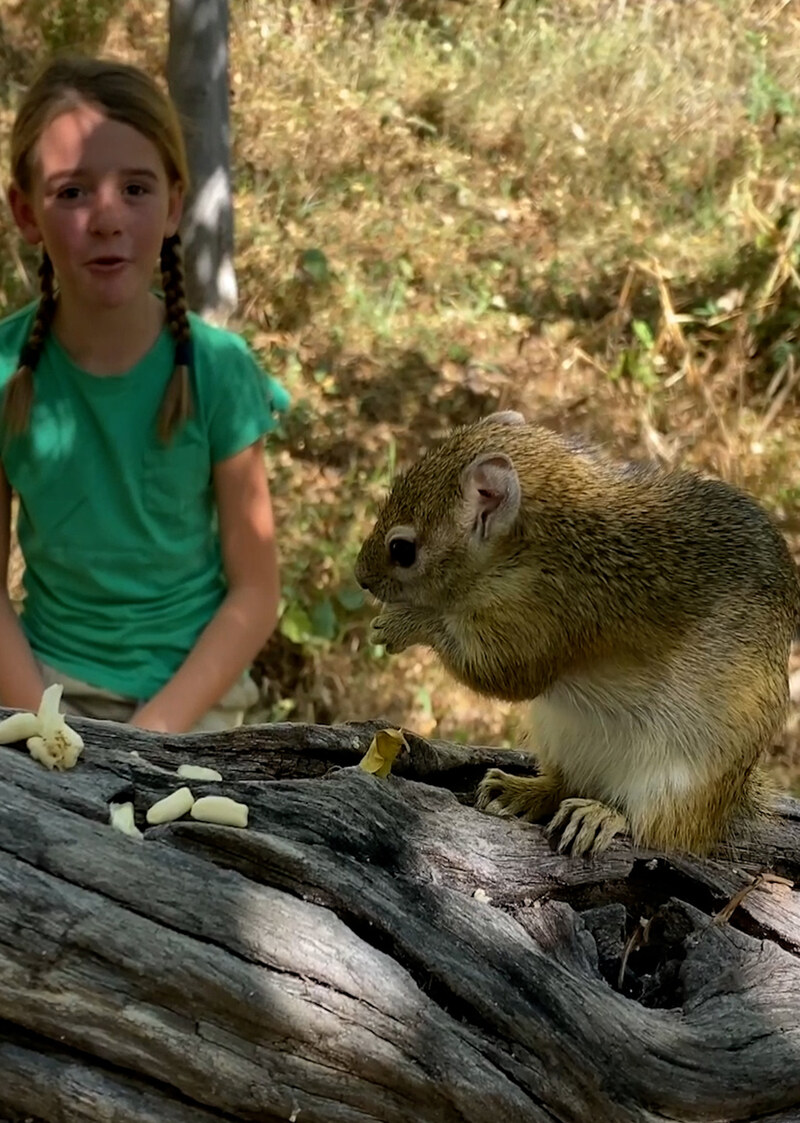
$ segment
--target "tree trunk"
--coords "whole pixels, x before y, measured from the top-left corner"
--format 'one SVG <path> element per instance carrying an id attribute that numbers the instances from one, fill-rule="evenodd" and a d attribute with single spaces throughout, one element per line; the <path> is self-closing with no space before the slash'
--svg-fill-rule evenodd
<path id="1" fill-rule="evenodd" d="M 6 780 L 0 812 L 0 1110 L 0 1119 L 79 1123 L 204 1123 L 293 1120 L 304 1123 L 619 1123 L 670 1120 L 755 1120 L 784 1123 L 800 1118 L 800 901 L 792 885 L 800 870 L 800 806 L 789 800 L 746 850 L 709 860 L 633 851 L 624 839 L 595 861 L 555 855 L 542 827 L 481 815 L 469 803 L 486 766 L 531 770 L 525 754 L 429 742 L 414 736 L 385 781 L 355 767 L 377 726 L 255 726 L 221 734 L 166 738 L 111 724 L 74 720 L 87 746 L 75 770 L 47 773 L 20 747 L 0 749 Z M 219 768 L 222 784 L 189 782 L 195 795 L 225 793 L 250 805 L 250 825 L 242 830 L 181 820 L 131 839 L 108 826 L 108 803 L 133 799 L 141 828 L 146 807 L 181 783 L 171 770 L 189 761 Z"/>
<path id="2" fill-rule="evenodd" d="M 233 216 L 230 171 L 229 83 L 228 72 L 228 0 L 169 0 L 169 43 L 167 73 L 170 92 L 183 121 L 192 184 L 185 209 L 181 232 L 185 255 L 187 293 L 190 307 L 204 315 L 223 320 L 236 307 L 237 291 L 234 267 Z"/>

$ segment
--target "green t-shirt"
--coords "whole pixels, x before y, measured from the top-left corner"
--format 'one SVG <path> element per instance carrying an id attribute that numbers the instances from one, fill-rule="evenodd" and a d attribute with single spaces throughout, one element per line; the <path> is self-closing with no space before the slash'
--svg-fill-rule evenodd
<path id="1" fill-rule="evenodd" d="M 141 700 L 151 697 L 178 669 L 226 593 L 211 475 L 213 465 L 251 445 L 274 426 L 273 411 L 287 408 L 289 396 L 261 370 L 240 337 L 191 316 L 193 355 L 191 378 L 193 414 L 165 446 L 157 438 L 156 419 L 174 364 L 174 344 L 166 327 L 146 357 L 120 376 L 92 376 L 74 364 L 51 332 L 35 374 L 34 402 L 27 432 L 11 437 L 0 420 L 0 453 L 6 477 L 19 496 L 18 534 L 26 566 L 21 624 L 36 656 L 73 677 Z M 0 322 L 0 391 L 14 371 L 35 310 L 33 304 Z"/>

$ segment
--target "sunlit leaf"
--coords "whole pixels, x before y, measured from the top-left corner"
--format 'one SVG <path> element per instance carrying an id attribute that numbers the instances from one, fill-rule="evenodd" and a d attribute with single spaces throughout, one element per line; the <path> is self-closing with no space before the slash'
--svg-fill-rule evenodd
<path id="1" fill-rule="evenodd" d="M 395 729 L 387 729 L 378 731 L 373 739 L 367 752 L 360 762 L 360 768 L 381 778 L 387 777 L 394 761 L 402 748 L 409 748 L 401 730 Z"/>

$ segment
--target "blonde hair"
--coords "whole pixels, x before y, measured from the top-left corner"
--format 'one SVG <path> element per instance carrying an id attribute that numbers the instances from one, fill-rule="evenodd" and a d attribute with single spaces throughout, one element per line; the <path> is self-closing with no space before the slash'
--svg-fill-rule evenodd
<path id="1" fill-rule="evenodd" d="M 11 170 L 13 179 L 23 193 L 28 195 L 33 185 L 33 152 L 45 127 L 62 113 L 86 102 L 98 108 L 111 120 L 130 125 L 153 143 L 160 153 L 170 185 L 188 190 L 189 174 L 181 125 L 174 105 L 149 76 L 136 67 L 113 60 L 63 56 L 46 63 L 26 93 L 16 115 L 11 135 Z M 180 239 L 177 234 L 163 241 L 160 262 L 168 325 L 175 342 L 175 367 L 161 403 L 158 420 L 158 434 L 165 443 L 192 412 L 190 385 L 191 343 Z M 39 270 L 40 298 L 26 342 L 21 350 L 18 368 L 6 386 L 2 412 L 9 431 L 16 434 L 27 429 L 34 392 L 34 375 L 56 310 L 55 276 L 48 253 L 44 249 Z"/>

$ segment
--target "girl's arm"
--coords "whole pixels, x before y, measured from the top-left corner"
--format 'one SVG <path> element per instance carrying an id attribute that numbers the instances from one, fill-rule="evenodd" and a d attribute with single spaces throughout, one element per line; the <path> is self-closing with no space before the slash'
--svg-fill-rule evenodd
<path id="1" fill-rule="evenodd" d="M 0 591 L 0 702 L 5 706 L 28 710 L 34 712 L 38 709 L 44 688 L 44 684 L 30 648 L 11 603 L 7 588 L 7 580 L 10 544 L 11 508 L 11 489 L 0 464 L 0 574 L 2 578 L 2 587 Z"/>
<path id="2" fill-rule="evenodd" d="M 132 725 L 165 732 L 185 732 L 225 694 L 261 648 L 276 625 L 280 590 L 272 508 L 263 453 L 263 443 L 259 441 L 235 455 L 214 465 L 213 479 L 218 510 L 223 559 L 229 589 L 225 599 L 174 677 L 132 716 Z"/>

